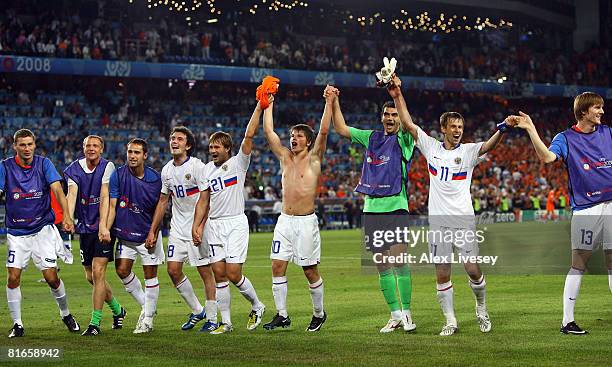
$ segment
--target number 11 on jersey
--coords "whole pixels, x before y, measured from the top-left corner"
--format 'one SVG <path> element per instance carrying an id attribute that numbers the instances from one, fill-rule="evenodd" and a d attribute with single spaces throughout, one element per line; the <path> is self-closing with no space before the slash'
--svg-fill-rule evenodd
<path id="1" fill-rule="evenodd" d="M 439 176 L 441 181 L 448 181 L 449 168 L 447 167 L 442 166 L 440 176 Z"/>

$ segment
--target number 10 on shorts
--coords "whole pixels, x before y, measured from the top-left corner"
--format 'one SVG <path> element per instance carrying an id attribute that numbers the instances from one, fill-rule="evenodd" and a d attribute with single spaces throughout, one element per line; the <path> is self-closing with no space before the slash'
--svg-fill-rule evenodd
<path id="1" fill-rule="evenodd" d="M 272 253 L 277 254 L 280 252 L 280 241 L 273 240 L 272 243 L 272 247 L 271 249 Z"/>

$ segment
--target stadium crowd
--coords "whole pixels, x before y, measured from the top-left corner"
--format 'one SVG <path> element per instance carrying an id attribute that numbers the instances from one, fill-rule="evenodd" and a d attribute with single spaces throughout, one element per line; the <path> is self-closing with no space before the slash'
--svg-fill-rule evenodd
<path id="1" fill-rule="evenodd" d="M 238 11 L 225 14 L 219 23 L 191 27 L 168 17 L 154 23 L 148 20 L 125 18 L 114 20 L 100 17 L 105 7 L 102 2 L 99 10 L 87 18 L 77 12 L 61 9 L 32 13 L 32 9 L 21 4 L 18 8 L 7 8 L 0 17 L 0 52 L 6 54 L 29 55 L 49 57 L 165 62 L 221 64 L 267 68 L 289 68 L 307 70 L 371 73 L 377 71 L 379 60 L 386 55 L 392 55 L 401 60 L 398 71 L 403 75 L 449 77 L 496 80 L 505 76 L 509 82 L 553 82 L 557 84 L 610 86 L 609 71 L 612 66 L 609 50 L 605 45 L 594 45 L 583 52 L 578 53 L 566 46 L 568 39 L 559 42 L 558 37 L 570 37 L 539 30 L 518 29 L 512 30 L 496 29 L 445 35 L 420 32 L 394 31 L 390 26 L 373 32 L 343 22 L 336 12 L 325 12 L 330 19 L 322 20 L 312 12 L 302 17 L 293 17 L 281 27 L 259 18 L 240 15 Z M 333 33 L 345 36 L 332 38 L 312 34 L 312 21 L 330 22 L 343 29 Z"/>
<path id="2" fill-rule="evenodd" d="M 65 167 L 81 153 L 82 138 L 91 133 L 103 136 L 106 140 L 106 156 L 120 165 L 125 161 L 124 145 L 132 136 L 147 138 L 150 144 L 148 164 L 158 170 L 171 158 L 167 148 L 167 135 L 173 126 L 184 125 L 193 130 L 197 138 L 196 155 L 207 162 L 207 138 L 213 131 L 224 130 L 233 134 L 235 144 L 239 144 L 254 104 L 253 86 L 238 84 L 199 83 L 191 87 L 184 82 L 168 87 L 161 81 L 139 81 L 129 85 L 110 85 L 105 89 L 104 83 L 117 83 L 116 80 L 94 79 L 76 89 L 40 91 L 6 87 L 0 93 L 0 157 L 12 156 L 11 134 L 20 127 L 31 127 L 38 135 L 38 153 L 50 157 L 59 168 Z M 547 167 L 541 165 L 529 147 L 529 140 L 518 131 L 509 132 L 501 145 L 474 169 L 472 192 L 478 210 L 510 211 L 514 208 L 544 208 L 549 190 L 566 187 L 566 176 L 561 162 Z M 540 100 L 508 100 L 486 95 L 407 91 L 406 95 L 414 120 L 433 136 L 439 136 L 438 116 L 445 110 L 460 111 L 466 118 L 464 141 L 485 140 L 494 130 L 495 124 L 520 109 L 530 112 L 545 140 L 550 142 L 555 133 L 561 130 L 573 120 L 565 100 L 548 99 L 545 104 Z M 337 134 L 331 133 L 318 193 L 321 199 L 349 199 L 345 209 L 356 214 L 362 202 L 353 190 L 359 178 L 363 152 L 341 140 Z M 296 123 L 305 123 L 316 129 L 321 116 L 323 104 L 319 88 L 300 88 L 284 86 L 278 96 L 275 126 L 283 141 L 289 141 L 288 127 Z M 248 199 L 279 200 L 281 193 L 279 168 L 261 133 L 256 138 L 257 149 L 253 153 L 246 190 Z M 341 104 L 347 120 L 351 125 L 366 128 L 378 128 L 380 103 L 387 99 L 384 90 L 343 89 L 341 93 Z M 427 205 L 428 177 L 425 161 L 418 151 L 413 158 L 410 173 L 410 208 L 413 213 L 425 214 Z M 563 192 L 559 190 L 556 194 L 557 204 L 563 205 L 559 197 Z M 103 88 L 92 88 L 94 84 Z"/>

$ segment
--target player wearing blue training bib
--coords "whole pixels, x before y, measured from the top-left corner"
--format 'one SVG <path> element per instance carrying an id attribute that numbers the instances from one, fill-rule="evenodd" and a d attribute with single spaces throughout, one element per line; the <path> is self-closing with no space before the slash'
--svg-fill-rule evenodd
<path id="1" fill-rule="evenodd" d="M 154 244 L 145 242 L 152 223 L 154 212 L 160 197 L 161 187 L 161 179 L 159 173 L 144 164 L 147 157 L 147 143 L 142 139 L 132 139 L 127 145 L 127 165 L 120 167 L 111 175 L 109 187 L 110 195 L 110 206 L 106 225 L 116 237 L 118 242 L 116 248 L 116 272 L 121 279 L 126 289 L 141 306 L 142 310 L 134 332 L 135 334 L 151 332 L 159 294 L 159 282 L 157 276 L 157 267 L 164 262 L 164 253 L 161 235 Z M 140 281 L 132 271 L 132 267 L 137 257 L 141 258 L 145 280 L 145 291 L 143 292 Z"/>
<path id="2" fill-rule="evenodd" d="M 15 132 L 13 147 L 17 155 L 6 159 L 0 163 L 0 192 L 6 192 L 6 226 L 8 230 L 7 239 L 7 259 L 6 264 L 8 276 L 6 291 L 9 311 L 14 324 L 7 337 L 21 337 L 25 335 L 21 314 L 21 297 L 20 283 L 22 270 L 26 268 L 31 257 L 34 264 L 42 273 L 60 310 L 60 314 L 63 321 L 71 332 L 78 332 L 80 327 L 68 309 L 67 297 L 63 281 L 59 278 L 56 270 L 58 253 L 63 250 L 63 242 L 57 229 L 54 224 L 55 217 L 51 207 L 51 191 L 55 196 L 65 214 L 68 209 L 66 199 L 60 183 L 61 177 L 49 159 L 34 154 L 36 146 L 34 134 L 30 130 L 22 129 Z M 65 215 L 63 219 L 63 229 L 69 233 L 75 229 L 70 216 Z"/>
<path id="3" fill-rule="evenodd" d="M 586 92 L 574 97 L 574 113 L 577 124 L 557 135 L 548 149 L 539 137 L 536 129 L 530 117 L 521 112 L 519 116 L 511 116 L 517 126 L 527 131 L 540 160 L 545 163 L 551 163 L 561 159 L 566 166 L 568 174 L 568 190 L 573 213 L 571 224 L 572 265 L 566 277 L 563 298 L 563 318 L 560 332 L 567 334 L 586 334 L 587 332 L 579 327 L 574 320 L 574 308 L 579 292 L 583 273 L 593 252 L 601 246 L 605 253 L 608 270 L 609 287 L 612 292 L 612 128 L 601 124 L 601 119 L 604 113 L 602 97 L 592 92 Z"/>
<path id="4" fill-rule="evenodd" d="M 75 229 L 79 236 L 79 240 L 81 259 L 86 275 L 87 280 L 93 285 L 93 292 L 92 299 L 93 307 L 91 319 L 87 329 L 83 332 L 83 336 L 99 336 L 104 302 L 106 302 L 113 314 L 113 329 L 121 329 L 126 314 L 125 310 L 113 295 L 110 285 L 106 280 L 106 271 L 108 262 L 114 260 L 113 251 L 114 241 L 104 223 L 100 224 L 100 218 L 107 218 L 109 206 L 109 185 L 110 177 L 115 170 L 114 164 L 101 156 L 104 150 L 104 141 L 102 137 L 95 135 L 90 135 L 83 140 L 83 149 L 84 157 L 73 162 L 63 171 L 68 183 L 68 193 L 67 198 L 69 210 L 67 214 L 72 218 L 76 212 L 79 219 Z"/>

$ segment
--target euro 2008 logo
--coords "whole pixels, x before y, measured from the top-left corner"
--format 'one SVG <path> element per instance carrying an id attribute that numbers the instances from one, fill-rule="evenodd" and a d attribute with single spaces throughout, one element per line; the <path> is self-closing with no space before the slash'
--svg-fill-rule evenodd
<path id="1" fill-rule="evenodd" d="M 14 197 L 15 200 L 19 199 L 20 197 L 19 193 L 14 193 L 13 197 Z"/>
<path id="2" fill-rule="evenodd" d="M 126 207 L 126 203 L 125 201 L 121 201 L 119 204 L 121 208 L 125 208 Z"/>

